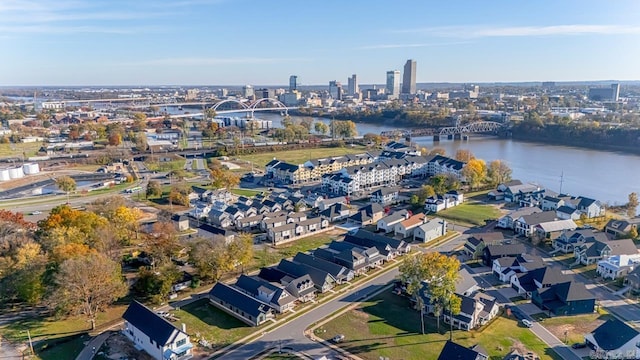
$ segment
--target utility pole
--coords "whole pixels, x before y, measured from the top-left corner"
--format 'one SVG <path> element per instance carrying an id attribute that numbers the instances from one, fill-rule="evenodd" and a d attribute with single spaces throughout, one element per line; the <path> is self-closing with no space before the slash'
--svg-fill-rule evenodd
<path id="1" fill-rule="evenodd" d="M 563 180 L 563 171 L 562 171 L 560 179 L 560 186 L 559 193 L 562 194 Z"/>

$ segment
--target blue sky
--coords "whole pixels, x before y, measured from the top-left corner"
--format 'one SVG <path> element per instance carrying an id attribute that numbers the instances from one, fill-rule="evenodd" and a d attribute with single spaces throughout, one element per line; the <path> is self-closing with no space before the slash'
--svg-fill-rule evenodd
<path id="1" fill-rule="evenodd" d="M 401 69 L 407 58 L 417 59 L 417 82 L 466 82 L 570 80 L 640 80 L 640 0 L 605 1 L 597 0 L 476 1 L 290 0 L 0 0 L 0 74 L 0 85 L 91 85 L 226 84 L 285 85 L 290 74 L 296 74 L 303 85 L 325 84 L 334 79 L 345 82 L 352 73 L 358 74 L 361 83 L 384 83 L 386 70 Z"/>

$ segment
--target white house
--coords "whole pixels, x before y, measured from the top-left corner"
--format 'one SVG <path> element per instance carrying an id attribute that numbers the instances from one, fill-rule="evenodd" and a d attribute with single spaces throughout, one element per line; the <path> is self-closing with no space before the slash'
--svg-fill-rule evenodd
<path id="1" fill-rule="evenodd" d="M 616 279 L 624 276 L 640 265 L 640 254 L 624 255 L 614 255 L 599 261 L 598 260 L 596 272 L 605 279 Z"/>
<path id="2" fill-rule="evenodd" d="M 419 226 L 414 230 L 414 241 L 420 241 L 426 243 L 437 238 L 446 234 L 447 228 L 447 222 L 443 219 L 438 218 L 434 218 Z"/>
<path id="3" fill-rule="evenodd" d="M 394 231 L 395 225 L 409 218 L 410 214 L 409 211 L 403 209 L 403 210 L 394 211 L 392 214 L 382 218 L 376 223 L 376 227 L 377 231 L 383 231 L 387 233 Z"/>
<path id="4" fill-rule="evenodd" d="M 156 360 L 184 360 L 192 358 L 192 345 L 183 324 L 183 330 L 179 329 L 159 315 L 155 313 L 150 309 L 135 300 L 130 305 L 123 315 L 123 319 L 125 320 L 123 334 L 133 342 L 136 348 L 142 349 Z"/>
<path id="5" fill-rule="evenodd" d="M 394 203 L 398 201 L 399 193 L 397 189 L 384 187 L 377 190 L 372 193 L 370 198 L 371 202 L 378 203 L 384 205 L 390 204 Z"/>
<path id="6" fill-rule="evenodd" d="M 414 230 L 419 226 L 425 223 L 427 219 L 425 214 L 421 213 L 418 213 L 405 220 L 404 220 L 399 223 L 395 225 L 394 231 L 395 235 L 401 238 L 413 237 Z"/>

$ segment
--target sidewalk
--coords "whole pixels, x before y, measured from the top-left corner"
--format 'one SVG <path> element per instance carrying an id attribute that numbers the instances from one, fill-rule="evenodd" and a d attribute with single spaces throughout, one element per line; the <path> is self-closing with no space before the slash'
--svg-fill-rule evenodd
<path id="1" fill-rule="evenodd" d="M 106 331 L 93 338 L 86 344 L 84 348 L 76 358 L 76 360 L 92 360 L 96 352 L 98 352 L 101 346 L 112 333 L 111 331 Z"/>

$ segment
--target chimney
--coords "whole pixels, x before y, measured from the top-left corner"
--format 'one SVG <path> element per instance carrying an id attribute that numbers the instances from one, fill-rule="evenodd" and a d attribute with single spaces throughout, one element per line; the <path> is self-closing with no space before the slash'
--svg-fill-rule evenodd
<path id="1" fill-rule="evenodd" d="M 182 330 L 185 334 L 186 332 L 186 324 L 184 323 L 182 323 Z"/>

